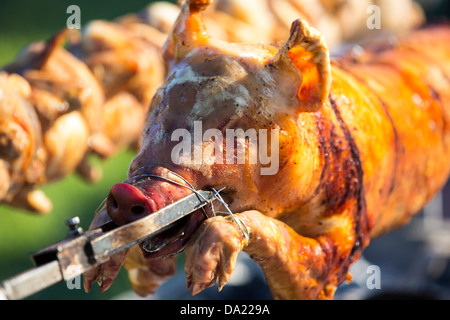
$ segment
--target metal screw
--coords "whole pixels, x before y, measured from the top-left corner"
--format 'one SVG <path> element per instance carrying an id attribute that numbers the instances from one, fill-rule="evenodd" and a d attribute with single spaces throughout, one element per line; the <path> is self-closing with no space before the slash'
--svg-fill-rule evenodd
<path id="1" fill-rule="evenodd" d="M 65 224 L 69 227 L 68 237 L 75 237 L 79 235 L 83 232 L 83 230 L 80 226 L 79 228 L 78 226 L 80 222 L 80 218 L 78 216 L 65 220 Z"/>

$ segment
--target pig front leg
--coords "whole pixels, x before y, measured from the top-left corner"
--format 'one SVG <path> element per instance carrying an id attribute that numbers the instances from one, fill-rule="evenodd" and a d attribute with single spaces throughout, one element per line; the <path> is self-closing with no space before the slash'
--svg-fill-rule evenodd
<path id="1" fill-rule="evenodd" d="M 192 289 L 192 295 L 195 295 L 205 289 L 214 285 L 218 278 L 219 290 L 227 283 L 235 266 L 238 253 L 243 250 L 248 241 L 240 229 L 236 225 L 232 223 L 231 217 L 218 216 L 206 220 L 196 232 L 188 243 L 185 252 L 185 270 L 188 290 Z"/>
<path id="2" fill-rule="evenodd" d="M 332 298 L 339 281 L 333 274 L 332 260 L 339 255 L 339 250 L 330 250 L 330 241 L 328 237 L 322 236 L 315 239 L 301 236 L 283 222 L 266 216 L 257 211 L 247 211 L 236 215 L 247 225 L 251 235 L 247 243 L 239 227 L 233 222 L 232 218 L 219 216 L 206 220 L 187 245 L 185 267 L 188 289 L 192 288 L 193 295 L 213 285 L 218 279 L 219 291 L 229 279 L 234 268 L 238 253 L 243 250 L 249 254 L 261 267 L 264 272 L 274 299 L 327 299 Z"/>

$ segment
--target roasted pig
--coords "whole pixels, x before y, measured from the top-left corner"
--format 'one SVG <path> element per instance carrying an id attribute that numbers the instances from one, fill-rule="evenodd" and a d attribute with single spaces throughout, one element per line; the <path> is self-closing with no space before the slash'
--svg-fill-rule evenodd
<path id="1" fill-rule="evenodd" d="M 336 289 L 348 276 L 349 266 L 360 257 L 372 238 L 407 222 L 447 181 L 450 169 L 450 26 L 440 26 L 425 28 L 400 38 L 397 43 L 380 42 L 356 54 L 352 52 L 336 60 L 331 59 L 325 38 L 304 20 L 294 20 L 289 35 L 282 46 L 230 43 L 210 37 L 201 15 L 211 1 L 189 0 L 184 4 L 170 36 L 164 47 L 164 56 L 170 68 L 166 80 L 153 99 L 142 134 L 140 149 L 130 166 L 127 180 L 112 187 L 106 201 L 106 207 L 93 219 L 92 228 L 111 218 L 117 224 L 122 225 L 148 215 L 197 189 L 222 190 L 223 202 L 215 207 L 208 219 L 201 210 L 130 251 L 128 255 L 122 254 L 99 268 L 85 274 L 85 286 L 88 291 L 94 282 L 102 280 L 102 290 L 106 290 L 124 261 L 134 288 L 139 295 L 149 294 L 175 271 L 175 254 L 185 249 L 185 270 L 188 288 L 195 294 L 218 282 L 220 289 L 226 284 L 234 268 L 237 255 L 243 249 L 262 267 L 274 299 L 332 299 Z"/>

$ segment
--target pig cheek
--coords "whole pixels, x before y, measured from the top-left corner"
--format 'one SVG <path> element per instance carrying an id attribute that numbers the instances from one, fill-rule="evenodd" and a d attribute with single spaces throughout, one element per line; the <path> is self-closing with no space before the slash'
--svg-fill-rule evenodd
<path id="1" fill-rule="evenodd" d="M 174 185 L 169 183 L 164 183 L 166 182 L 160 183 L 159 181 L 148 187 L 148 190 L 152 190 L 150 192 L 144 189 L 144 192 L 148 194 L 148 197 L 152 199 L 156 203 L 158 208 L 164 207 L 168 205 L 174 201 L 173 199 L 179 199 L 185 197 L 189 193 L 187 188 L 179 187 L 174 187 Z"/>

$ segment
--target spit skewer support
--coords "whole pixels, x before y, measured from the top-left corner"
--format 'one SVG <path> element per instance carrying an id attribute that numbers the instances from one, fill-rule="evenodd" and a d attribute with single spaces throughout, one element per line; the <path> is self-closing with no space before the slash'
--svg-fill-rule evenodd
<path id="1" fill-rule="evenodd" d="M 16 300 L 25 298 L 54 284 L 71 279 L 107 261 L 112 255 L 129 248 L 164 230 L 171 224 L 178 220 L 211 203 L 216 199 L 217 192 L 201 190 L 191 194 L 141 219 L 119 227 L 111 221 L 95 229 L 84 232 L 78 226 L 80 220 L 76 217 L 65 221 L 69 228 L 69 233 L 67 238 L 50 246 L 31 254 L 35 267 L 0 283 L 0 299 Z"/>

